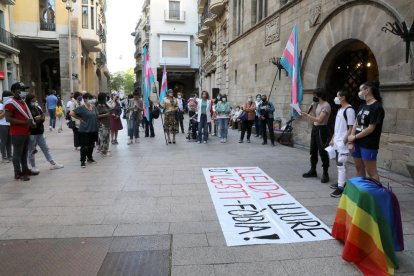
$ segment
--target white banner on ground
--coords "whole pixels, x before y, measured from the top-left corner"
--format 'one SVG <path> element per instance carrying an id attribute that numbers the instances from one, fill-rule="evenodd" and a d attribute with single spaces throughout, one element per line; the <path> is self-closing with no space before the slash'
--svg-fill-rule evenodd
<path id="1" fill-rule="evenodd" d="M 227 245 L 232 246 L 275 243 L 291 243 L 324 240 L 332 239 L 331 229 L 303 206 L 277 183 L 258 167 L 229 167 L 225 168 L 203 168 L 203 172 L 209 188 Z"/>

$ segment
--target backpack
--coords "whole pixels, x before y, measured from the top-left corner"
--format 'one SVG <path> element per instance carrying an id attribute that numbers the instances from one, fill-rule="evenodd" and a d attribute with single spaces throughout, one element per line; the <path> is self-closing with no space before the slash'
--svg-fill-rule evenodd
<path id="1" fill-rule="evenodd" d="M 154 119 L 158 119 L 160 114 L 160 109 L 156 106 L 154 106 L 152 111 L 151 113 L 151 117 Z"/>
<path id="2" fill-rule="evenodd" d="M 351 105 L 347 107 L 346 107 L 343 114 L 345 120 L 347 125 L 347 129 L 349 129 L 349 127 L 347 115 L 346 113 L 348 109 L 351 109 L 355 111 L 353 107 Z"/>
<path id="3" fill-rule="evenodd" d="M 63 115 L 63 113 L 62 106 L 57 106 L 56 109 L 56 116 L 58 117 L 62 117 Z"/>

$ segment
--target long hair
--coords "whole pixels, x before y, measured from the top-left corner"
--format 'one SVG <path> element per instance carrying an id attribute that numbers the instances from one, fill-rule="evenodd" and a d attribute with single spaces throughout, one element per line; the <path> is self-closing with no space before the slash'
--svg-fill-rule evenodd
<path id="1" fill-rule="evenodd" d="M 380 87 L 380 82 L 378 81 L 368 81 L 364 83 L 361 85 L 365 88 L 369 88 L 371 91 L 373 95 L 373 96 L 378 102 L 382 103 L 382 97 L 380 96 L 379 85 Z"/>
<path id="2" fill-rule="evenodd" d="M 107 94 L 103 92 L 100 92 L 98 95 L 97 100 L 97 104 L 100 105 L 104 105 L 109 108 L 109 106 L 107 104 L 106 98 L 107 100 Z"/>

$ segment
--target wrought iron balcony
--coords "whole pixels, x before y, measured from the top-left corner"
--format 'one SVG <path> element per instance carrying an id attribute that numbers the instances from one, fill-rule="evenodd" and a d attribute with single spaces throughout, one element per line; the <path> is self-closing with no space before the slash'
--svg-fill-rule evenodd
<path id="1" fill-rule="evenodd" d="M 40 23 L 40 30 L 49 31 L 56 31 L 56 24 L 53 22 L 48 22 L 41 20 Z"/>
<path id="2" fill-rule="evenodd" d="M 16 1 L 14 0 L 0 0 L 0 4 L 11 5 L 15 5 L 16 3 Z"/>
<path id="3" fill-rule="evenodd" d="M 102 51 L 102 52 L 99 53 L 97 59 L 96 57 L 96 62 L 98 66 L 102 66 L 106 64 L 107 60 L 106 55 L 106 53 Z"/>
<path id="4" fill-rule="evenodd" d="M 0 28 L 0 43 L 2 43 L 13 48 L 18 48 L 18 39 L 16 36 L 2 28 Z"/>
<path id="5" fill-rule="evenodd" d="M 226 3 L 227 5 L 228 0 L 210 0 L 209 8 L 211 12 L 217 15 L 217 16 L 221 15 L 225 8 Z"/>

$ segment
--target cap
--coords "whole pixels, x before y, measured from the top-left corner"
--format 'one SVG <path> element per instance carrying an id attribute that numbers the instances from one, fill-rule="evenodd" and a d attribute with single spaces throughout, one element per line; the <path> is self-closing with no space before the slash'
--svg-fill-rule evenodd
<path id="1" fill-rule="evenodd" d="M 24 85 L 24 83 L 18 82 L 14 83 L 11 87 L 11 91 L 17 90 L 22 91 L 20 90 L 24 90 L 30 87 Z"/>

